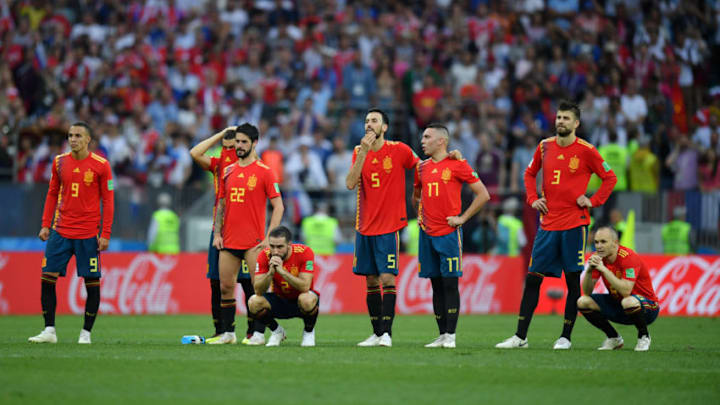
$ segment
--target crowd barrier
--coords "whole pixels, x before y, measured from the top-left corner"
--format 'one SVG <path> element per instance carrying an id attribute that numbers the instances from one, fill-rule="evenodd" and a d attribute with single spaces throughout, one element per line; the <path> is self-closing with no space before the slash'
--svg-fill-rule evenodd
<path id="1" fill-rule="evenodd" d="M 166 256 L 144 253 L 106 253 L 101 256 L 101 314 L 147 314 L 210 313 L 210 289 L 205 277 L 207 255 L 195 253 Z M 650 270 L 661 307 L 661 314 L 689 316 L 720 316 L 720 256 L 673 256 L 643 255 Z M 465 255 L 462 262 L 464 274 L 460 281 L 461 312 L 478 314 L 495 313 L 517 313 L 521 296 L 525 271 L 521 258 L 480 255 Z M 314 288 L 321 294 L 321 313 L 366 313 L 364 278 L 352 274 L 352 254 L 316 256 Z M 0 314 L 40 314 L 40 265 L 43 254 L 36 252 L 2 252 L 0 256 Z M 432 292 L 429 280 L 417 278 L 417 257 L 402 255 L 400 259 L 400 271 L 397 280 L 397 312 L 401 314 L 432 314 Z M 74 258 L 68 266 L 68 275 L 57 282 L 58 313 L 83 313 L 86 294 L 82 280 L 75 277 Z M 562 279 L 546 278 L 536 313 L 563 313 L 565 287 Z M 238 288 L 238 300 L 243 292 Z M 598 291 L 602 290 L 601 283 L 597 284 Z"/>

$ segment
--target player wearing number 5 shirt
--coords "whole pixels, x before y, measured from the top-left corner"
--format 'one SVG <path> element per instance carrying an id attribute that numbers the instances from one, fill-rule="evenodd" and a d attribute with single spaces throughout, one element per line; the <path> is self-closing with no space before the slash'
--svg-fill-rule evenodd
<path id="1" fill-rule="evenodd" d="M 100 302 L 100 282 L 101 272 L 99 252 L 108 248 L 113 220 L 114 204 L 114 189 L 111 169 L 108 160 L 88 151 L 88 146 L 92 138 L 91 128 L 84 122 L 76 122 L 68 130 L 68 142 L 72 152 L 59 155 L 53 160 L 50 183 L 45 203 L 39 239 L 48 242 L 42 262 L 41 291 L 41 304 L 46 327 L 39 335 L 28 338 L 31 343 L 57 343 L 55 327 L 56 293 L 55 286 L 58 276 L 65 276 L 67 265 L 71 257 L 76 256 L 77 275 L 84 278 L 87 295 L 84 317 L 84 324 L 77 343 L 86 344 L 91 343 L 90 333 L 97 315 Z"/>
<path id="2" fill-rule="evenodd" d="M 528 346 L 527 331 L 537 304 L 541 284 L 544 276 L 559 277 L 564 270 L 568 292 L 566 300 L 563 329 L 560 337 L 554 344 L 553 349 L 570 349 L 572 331 L 577 315 L 577 301 L 580 296 L 580 274 L 583 270 L 587 226 L 590 220 L 588 208 L 600 206 L 608 199 L 617 181 L 616 177 L 594 146 L 576 137 L 576 131 L 580 124 L 580 111 L 576 104 L 566 101 L 559 102 L 555 124 L 556 136 L 541 141 L 525 173 L 526 202 L 541 213 L 541 224 L 535 239 L 528 273 L 525 282 L 516 334 L 495 346 L 499 348 L 524 348 Z M 595 172 L 602 180 L 602 185 L 590 199 L 585 195 L 590 177 Z M 538 196 L 536 189 L 536 177 L 542 168 L 542 197 Z"/>
<path id="3" fill-rule="evenodd" d="M 461 226 L 477 213 L 490 198 L 486 188 L 466 161 L 450 159 L 447 149 L 449 138 L 449 133 L 446 127 L 440 124 L 430 124 L 423 133 L 421 143 L 424 153 L 431 158 L 418 163 L 415 174 L 413 202 L 418 208 L 418 223 L 420 227 L 418 252 L 419 262 L 419 277 L 430 278 L 433 292 L 433 307 L 440 335 L 425 347 L 456 348 L 456 329 L 460 308 L 458 280 L 462 275 L 462 235 Z M 474 199 L 464 212 L 462 212 L 461 190 L 463 184 L 468 184 L 475 195 Z"/>
<path id="4" fill-rule="evenodd" d="M 269 199 L 272 208 L 269 229 L 277 227 L 281 221 L 284 209 L 277 181 L 271 169 L 256 158 L 255 150 L 259 135 L 257 128 L 247 123 L 237 127 L 235 131 L 237 162 L 225 168 L 220 183 L 215 222 L 216 230 L 213 245 L 220 250 L 219 267 L 221 294 L 221 315 L 223 327 L 223 334 L 207 341 L 211 344 L 234 344 L 237 340 L 235 333 L 235 287 L 239 270 L 248 275 L 247 279 L 240 280 L 245 291 L 246 309 L 252 288 L 245 288 L 246 284 L 252 285 L 251 277 L 254 273 L 258 253 L 268 246 L 266 231 L 266 206 Z"/>

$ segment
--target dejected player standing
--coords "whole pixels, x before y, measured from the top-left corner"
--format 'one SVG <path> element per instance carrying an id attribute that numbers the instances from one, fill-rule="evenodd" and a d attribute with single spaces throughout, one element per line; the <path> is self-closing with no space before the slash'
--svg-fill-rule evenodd
<path id="1" fill-rule="evenodd" d="M 421 143 L 424 153 L 431 157 L 418 163 L 415 175 L 413 203 L 418 206 L 418 223 L 420 227 L 418 253 L 419 277 L 430 279 L 433 291 L 433 307 L 440 336 L 424 347 L 435 347 L 456 348 L 456 329 L 460 308 L 460 300 L 458 280 L 462 275 L 462 233 L 461 226 L 477 213 L 490 198 L 487 189 L 466 161 L 451 159 L 447 150 L 449 139 L 449 133 L 446 127 L 440 124 L 430 124 L 423 133 Z M 475 196 L 472 202 L 462 214 L 461 190 L 464 183 L 469 185 Z"/>
<path id="2" fill-rule="evenodd" d="M 221 293 L 221 315 L 223 327 L 223 335 L 207 340 L 209 344 L 236 344 L 235 325 L 234 319 L 236 310 L 235 287 L 239 269 L 245 294 L 246 308 L 252 292 L 252 274 L 255 268 L 258 253 L 268 246 L 265 230 L 267 201 L 269 200 L 272 207 L 269 229 L 279 226 L 284 209 L 277 181 L 271 169 L 256 158 L 255 149 L 259 135 L 257 128 L 247 123 L 236 127 L 236 153 L 239 160 L 225 169 L 220 179 L 219 198 L 215 220 L 217 232 L 214 236 L 213 244 L 219 251 L 219 270 Z"/>
<path id="3" fill-rule="evenodd" d="M 659 313 L 659 307 L 648 269 L 637 253 L 626 247 L 619 245 L 617 232 L 613 228 L 605 226 L 598 229 L 594 238 L 596 253 L 592 255 L 588 261 L 589 268 L 582 282 L 583 294 L 578 300 L 578 307 L 588 321 L 607 335 L 599 350 L 609 350 L 620 349 L 624 344 L 623 339 L 608 321 L 629 325 L 635 325 L 638 331 L 638 338 L 635 351 L 648 351 L 651 341 L 647 326 L 655 321 Z M 609 294 L 592 294 L 593 289 L 599 278 L 603 279 L 604 284 L 608 290 Z"/>
<path id="4" fill-rule="evenodd" d="M 580 296 L 580 275 L 584 266 L 585 243 L 587 238 L 587 226 L 590 220 L 588 208 L 600 206 L 608 199 L 617 181 L 616 177 L 594 146 L 575 136 L 580 123 L 580 111 L 576 104 L 566 101 L 559 102 L 555 123 L 557 135 L 541 141 L 536 150 L 532 160 L 525 172 L 525 185 L 528 204 L 541 213 L 540 228 L 535 238 L 530 264 L 524 287 L 516 334 L 498 344 L 495 348 L 528 348 L 527 331 L 539 298 L 540 287 L 545 276 L 560 277 L 564 269 L 568 294 L 566 300 L 563 329 L 561 336 L 554 344 L 553 349 L 569 349 L 571 345 L 571 334 L 577 315 L 577 300 Z M 591 199 L 585 196 L 589 179 L 594 172 L 602 179 L 602 185 Z M 542 197 L 538 197 L 536 189 L 536 176 L 542 168 Z"/>
<path id="5" fill-rule="evenodd" d="M 190 154 L 194 161 L 203 169 L 212 172 L 215 197 L 213 209 L 213 222 L 209 245 L 206 277 L 210 280 L 211 292 L 211 309 L 215 333 L 213 337 L 223 334 L 220 310 L 221 297 L 218 265 L 219 259 L 219 251 L 213 246 L 215 225 L 215 217 L 219 196 L 220 176 L 226 167 L 236 162 L 238 158 L 235 149 L 235 127 L 229 127 L 200 142 L 190 150 Z M 206 155 L 207 151 L 220 141 L 222 146 L 220 157 L 211 157 Z M 249 324 L 247 334 L 253 333 Z"/>
<path id="6" fill-rule="evenodd" d="M 56 156 L 53 162 L 50 183 L 46 198 L 39 237 L 42 241 L 48 241 L 42 263 L 41 290 L 41 304 L 46 327 L 39 335 L 28 338 L 31 343 L 57 343 L 55 325 L 56 299 L 55 287 L 58 276 L 65 276 L 67 265 L 71 257 L 75 255 L 78 276 L 84 278 L 87 295 L 83 326 L 77 343 L 91 344 L 91 331 L 97 315 L 100 302 L 100 285 L 101 269 L 99 252 L 108 248 L 112 228 L 114 208 L 114 189 L 111 169 L 108 160 L 88 151 L 88 146 L 92 137 L 91 129 L 86 122 L 75 122 L 69 129 L 68 136 L 71 152 Z"/>
<path id="7" fill-rule="evenodd" d="M 353 263 L 353 273 L 366 277 L 367 294 L 366 301 L 374 333 L 357 346 L 392 346 L 392 324 L 395 312 L 396 293 L 395 278 L 398 273 L 399 236 L 398 231 L 407 225 L 407 219 L 405 199 L 405 171 L 414 167 L 419 159 L 408 146 L 400 142 L 386 141 L 384 137 L 389 125 L 387 115 L 379 109 L 370 109 L 366 115 L 365 124 L 365 134 L 360 145 L 355 147 L 352 158 L 353 164 L 346 178 L 346 187 L 351 190 L 357 187 L 356 239 Z M 380 286 L 382 282 L 382 296 Z"/>
<path id="8" fill-rule="evenodd" d="M 269 234 L 269 246 L 258 255 L 258 266 L 254 282 L 256 296 L 252 296 L 249 304 L 251 313 L 269 327 L 272 333 L 266 346 L 278 346 L 286 337 L 284 328 L 277 323 L 275 319 L 303 318 L 304 327 L 301 345 L 305 347 L 315 346 L 315 333 L 314 328 L 318 317 L 319 303 L 319 294 L 313 290 L 314 262 L 314 254 L 311 248 L 302 244 L 291 243 L 292 235 L 288 228 L 281 226 L 271 230 Z M 271 285 L 273 290 L 268 291 Z"/>

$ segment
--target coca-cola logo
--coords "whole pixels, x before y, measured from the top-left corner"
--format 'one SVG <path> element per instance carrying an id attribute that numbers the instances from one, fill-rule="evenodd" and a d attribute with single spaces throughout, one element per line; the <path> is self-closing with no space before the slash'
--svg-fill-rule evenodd
<path id="1" fill-rule="evenodd" d="M 459 285 L 462 313 L 482 313 L 499 312 L 501 303 L 496 297 L 497 286 L 489 280 L 502 264 L 502 258 L 490 257 L 472 256 L 463 256 L 463 275 L 459 280 Z M 418 277 L 417 265 L 418 261 L 417 257 L 413 257 L 404 267 L 399 276 L 397 304 L 399 313 L 433 313 L 432 298 L 432 288 L 429 279 L 422 279 Z"/>
<path id="2" fill-rule="evenodd" d="M 3 297 L 3 283 L 4 282 L 0 281 L 0 313 L 5 314 L 10 313 L 10 305 L 8 300 Z M 0 255 L 0 272 L 4 269 L 9 260 L 8 256 Z"/>
<path id="3" fill-rule="evenodd" d="M 174 256 L 157 256 L 153 254 L 137 254 L 127 266 L 102 268 L 100 312 L 106 314 L 162 314 L 179 312 L 179 304 L 172 298 L 173 284 L 167 281 L 167 277 L 177 264 L 178 258 Z M 68 301 L 71 312 L 79 314 L 83 313 L 87 294 L 83 283 L 79 277 L 70 277 Z"/>
<path id="4" fill-rule="evenodd" d="M 653 286 L 660 303 L 661 309 L 665 309 L 669 315 L 684 314 L 692 316 L 714 316 L 720 313 L 720 258 L 713 257 L 713 261 L 706 260 L 703 256 L 682 256 L 667 261 L 659 269 L 651 268 L 650 273 L 653 282 Z"/>

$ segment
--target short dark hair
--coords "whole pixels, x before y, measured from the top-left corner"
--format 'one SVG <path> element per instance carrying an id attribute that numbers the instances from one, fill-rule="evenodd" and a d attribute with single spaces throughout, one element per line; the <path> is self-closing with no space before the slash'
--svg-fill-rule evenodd
<path id="1" fill-rule="evenodd" d="M 90 126 L 87 122 L 83 121 L 77 121 L 71 125 L 71 127 L 76 126 L 82 127 L 85 128 L 89 135 L 92 140 L 93 136 L 93 132 Z"/>
<path id="2" fill-rule="evenodd" d="M 558 105 L 558 111 L 571 111 L 575 116 L 577 121 L 578 120 L 579 121 L 581 117 L 581 112 L 579 107 L 578 104 L 566 99 L 565 100 L 561 100 Z"/>
<path id="3" fill-rule="evenodd" d="M 256 126 L 246 122 L 236 127 L 236 133 L 242 133 L 249 137 L 252 143 L 253 142 L 257 141 L 259 137 L 259 132 Z"/>
<path id="4" fill-rule="evenodd" d="M 446 132 L 445 133 L 445 135 L 449 137 L 449 132 L 448 128 L 444 125 L 440 123 L 436 122 L 434 122 L 427 125 L 426 129 L 434 129 L 442 131 Z"/>
<path id="5" fill-rule="evenodd" d="M 367 111 L 366 116 L 371 113 L 378 113 L 381 115 L 383 123 L 389 127 L 390 126 L 390 122 L 388 117 L 386 113 L 382 110 L 378 108 L 371 108 Z"/>
<path id="6" fill-rule="evenodd" d="M 281 225 L 272 229 L 269 234 L 269 237 L 275 237 L 273 238 L 282 237 L 289 243 L 292 241 L 292 234 L 290 230 L 286 227 L 282 225 Z"/>
<path id="7" fill-rule="evenodd" d="M 226 140 L 234 140 L 236 135 L 236 130 L 232 128 L 228 129 L 227 128 L 224 132 L 223 139 Z"/>
<path id="8" fill-rule="evenodd" d="M 619 241 L 619 236 L 617 230 L 612 227 L 613 226 L 607 225 L 601 225 L 596 229 L 595 233 L 603 229 L 607 229 L 610 233 L 614 241 Z"/>

